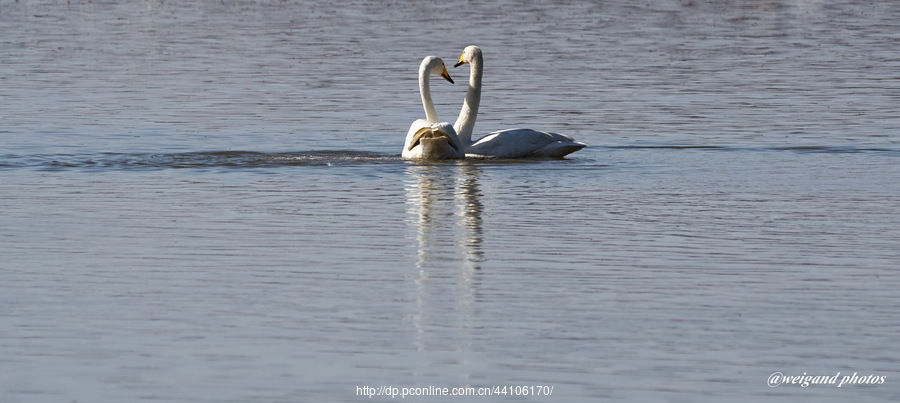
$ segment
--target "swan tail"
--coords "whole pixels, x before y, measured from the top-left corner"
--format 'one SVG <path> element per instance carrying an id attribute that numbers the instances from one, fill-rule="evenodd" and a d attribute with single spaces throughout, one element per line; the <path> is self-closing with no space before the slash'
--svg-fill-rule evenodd
<path id="1" fill-rule="evenodd" d="M 411 150 L 416 146 L 431 139 L 445 139 L 449 146 L 458 152 L 461 152 L 461 146 L 456 136 L 440 127 L 422 127 L 413 134 L 412 140 L 408 146 L 407 150 Z"/>
<path id="2" fill-rule="evenodd" d="M 415 159 L 456 159 L 464 156 L 460 142 L 453 128 L 447 122 L 436 123 L 432 123 L 422 120 L 418 120 L 410 127 L 402 154 L 402 158 Z"/>
<path id="3" fill-rule="evenodd" d="M 562 158 L 569 154 L 580 150 L 586 146 L 586 144 L 573 141 L 557 141 L 543 147 L 532 154 L 533 157 L 558 158 Z"/>
<path id="4" fill-rule="evenodd" d="M 407 146 L 407 150 L 411 150 L 417 146 L 419 146 L 423 138 L 431 138 L 435 136 L 435 130 L 431 127 L 427 126 L 418 129 L 413 135 Z"/>

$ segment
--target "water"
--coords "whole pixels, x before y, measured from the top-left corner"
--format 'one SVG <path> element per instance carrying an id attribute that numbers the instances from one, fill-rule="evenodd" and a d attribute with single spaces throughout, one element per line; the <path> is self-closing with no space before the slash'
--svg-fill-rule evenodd
<path id="1" fill-rule="evenodd" d="M 412 401 L 896 401 L 900 395 L 900 356 L 894 347 L 900 326 L 900 180 L 900 47 L 900 8 L 892 2 L 753 1 L 408 3 L 357 2 L 334 5 L 262 1 L 119 2 L 18 1 L 0 6 L 0 274 L 0 399 L 4 402 L 203 402 L 392 401 L 400 398 L 359 396 L 370 387 L 529 387 L 530 396 L 406 398 Z M 568 133 L 591 146 L 563 160 L 412 163 L 398 159 L 407 125 L 420 116 L 415 72 L 421 58 L 432 53 L 452 62 L 469 43 L 481 45 L 486 57 L 485 90 L 477 131 L 522 126 Z M 884 376 L 876 385 L 766 385 L 773 375 Z M 453 121 L 466 87 L 439 82 L 432 87 L 441 118 Z M 461 84 L 469 70 L 463 67 L 449 71 Z"/>

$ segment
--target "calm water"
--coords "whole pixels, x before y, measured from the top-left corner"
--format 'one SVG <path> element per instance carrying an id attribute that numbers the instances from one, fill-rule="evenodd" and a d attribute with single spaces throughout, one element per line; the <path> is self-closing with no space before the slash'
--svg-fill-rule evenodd
<path id="1" fill-rule="evenodd" d="M 900 394 L 900 133 L 900 7 L 894 2 L 832 1 L 488 2 L 484 4 L 360 2 L 331 6 L 317 2 L 195 1 L 24 1 L 0 5 L 0 398 L 4 402 L 220 402 L 397 401 L 401 398 L 359 396 L 358 388 L 552 386 L 551 396 L 415 397 L 403 401 L 481 401 L 898 401 Z M 410 163 L 398 158 L 408 124 L 421 115 L 415 74 L 420 58 L 433 53 L 452 63 L 469 43 L 483 47 L 487 78 L 477 132 L 519 126 L 561 131 L 591 145 L 565 160 Z M 774 372 L 794 375 L 876 375 L 885 381 L 874 385 L 766 385 Z M 450 70 L 458 84 L 434 83 L 435 100 L 442 119 L 453 121 L 463 98 L 468 66 Z"/>

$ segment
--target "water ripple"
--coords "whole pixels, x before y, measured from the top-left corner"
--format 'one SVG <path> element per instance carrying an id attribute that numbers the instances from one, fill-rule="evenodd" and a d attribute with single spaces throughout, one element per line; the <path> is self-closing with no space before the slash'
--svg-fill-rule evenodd
<path id="1" fill-rule="evenodd" d="M 392 163 L 400 161 L 399 156 L 357 151 L 320 151 L 269 153 L 245 151 L 214 151 L 212 152 L 193 152 L 162 154 L 145 154 L 141 153 L 131 154 L 122 153 L 33 155 L 27 156 L 7 155 L 0 158 L 0 168 L 31 168 L 47 171 L 57 171 L 75 169 L 128 170 L 195 169 L 226 168 L 233 169 L 269 168 L 293 166 L 342 166 L 359 164 Z"/>
<path id="2" fill-rule="evenodd" d="M 679 150 L 702 151 L 718 151 L 741 152 L 751 151 L 756 152 L 770 152 L 789 151 L 799 153 L 855 154 L 875 154 L 889 156 L 900 156 L 900 149 L 894 148 L 862 146 L 840 146 L 818 145 L 784 146 L 772 146 L 754 147 L 732 146 L 713 145 L 693 144 L 639 144 L 635 145 L 605 146 L 606 149 L 630 150 Z"/>
<path id="3" fill-rule="evenodd" d="M 404 160 L 397 154 L 388 154 L 363 151 L 326 150 L 322 151 L 307 151 L 270 153 L 249 151 L 223 151 L 168 153 L 119 153 L 71 154 L 0 155 L 0 169 L 34 169 L 42 171 L 87 170 L 152 170 L 175 169 L 248 169 L 290 167 L 345 166 L 369 164 L 382 164 L 413 163 L 419 165 L 435 165 L 454 164 L 460 161 L 414 162 Z M 475 158 L 466 160 L 466 164 L 531 164 L 549 160 L 558 161 L 569 161 L 564 159 L 508 159 Z"/>

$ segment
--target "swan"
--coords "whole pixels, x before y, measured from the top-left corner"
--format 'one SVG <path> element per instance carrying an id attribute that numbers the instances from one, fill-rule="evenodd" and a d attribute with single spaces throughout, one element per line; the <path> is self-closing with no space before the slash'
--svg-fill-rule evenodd
<path id="1" fill-rule="evenodd" d="M 439 75 L 451 83 L 454 83 L 448 72 L 442 59 L 434 56 L 429 56 L 424 58 L 419 68 L 419 90 L 427 119 L 418 119 L 411 124 L 405 142 L 401 156 L 405 159 L 422 159 L 426 160 L 449 159 L 460 159 L 465 157 L 463 146 L 454 128 L 447 122 L 440 122 L 431 97 L 430 88 L 430 73 Z"/>
<path id="2" fill-rule="evenodd" d="M 469 83 L 465 100 L 458 118 L 454 125 L 455 130 L 459 139 L 465 147 L 465 155 L 471 157 L 488 157 L 511 158 L 540 157 L 562 158 L 566 155 L 584 148 L 586 144 L 575 141 L 572 137 L 557 133 L 518 128 L 501 130 L 490 133 L 473 142 L 471 140 L 480 102 L 483 70 L 483 62 L 482 51 L 476 46 L 469 46 L 464 49 L 455 67 L 465 64 L 471 64 Z"/>

